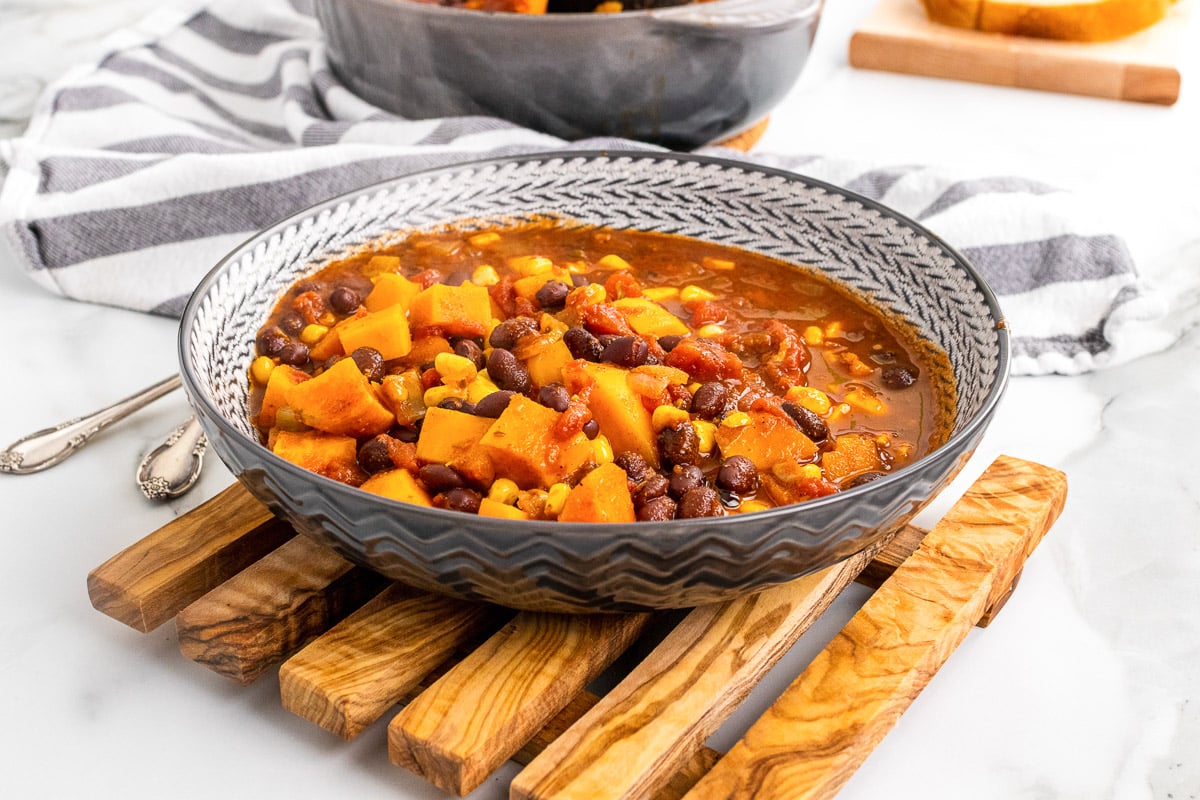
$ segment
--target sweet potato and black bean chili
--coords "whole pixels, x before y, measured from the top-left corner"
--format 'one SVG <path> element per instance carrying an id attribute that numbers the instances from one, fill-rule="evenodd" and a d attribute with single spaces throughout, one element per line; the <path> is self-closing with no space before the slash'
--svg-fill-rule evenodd
<path id="1" fill-rule="evenodd" d="M 662 520 L 741 513 L 825 496 L 885 475 L 928 452 L 945 438 L 937 376 L 945 373 L 944 364 L 917 363 L 907 329 L 823 278 L 747 252 L 670 235 L 571 227 L 548 221 L 516 227 L 412 234 L 388 248 L 342 260 L 292 287 L 258 335 L 257 356 L 250 367 L 253 420 L 274 453 L 314 472 L 400 501 L 495 517 L 572 521 Z"/>

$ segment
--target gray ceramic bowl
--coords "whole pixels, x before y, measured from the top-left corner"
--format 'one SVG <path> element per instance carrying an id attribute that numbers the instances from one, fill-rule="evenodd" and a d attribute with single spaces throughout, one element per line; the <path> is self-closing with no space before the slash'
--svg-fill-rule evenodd
<path id="1" fill-rule="evenodd" d="M 728 598 L 822 568 L 877 543 L 884 533 L 906 522 L 956 474 L 982 437 L 1007 381 L 1009 342 L 994 296 L 962 258 L 921 227 L 862 197 L 793 174 L 715 159 L 657 154 L 559 153 L 478 162 L 395 179 L 321 204 L 260 233 L 228 256 L 202 281 L 185 310 L 180 333 L 181 368 L 186 391 L 218 455 L 256 496 L 301 530 L 330 544 L 351 559 L 419 588 L 516 607 L 573 612 L 685 607 Z M 247 414 L 248 372 L 257 330 L 288 286 L 331 260 L 395 232 L 455 221 L 517 220 L 550 212 L 591 224 L 677 233 L 748 249 L 824 272 L 911 321 L 926 343 L 949 354 L 958 400 L 951 438 L 941 448 L 896 473 L 824 499 L 732 517 L 621 524 L 529 522 L 483 518 L 384 499 L 305 471 L 281 459 L 259 444 Z"/>
<path id="2" fill-rule="evenodd" d="M 347 87 L 372 104 L 411 119 L 480 115 L 497 117 L 568 140 L 599 136 L 620 136 L 679 149 L 692 149 L 747 129 L 768 114 L 794 84 L 807 60 L 824 0 L 726 0 L 618 14 L 572 14 L 526 15 L 473 11 L 399 0 L 316 0 L 317 15 L 325 34 L 331 66 Z"/>

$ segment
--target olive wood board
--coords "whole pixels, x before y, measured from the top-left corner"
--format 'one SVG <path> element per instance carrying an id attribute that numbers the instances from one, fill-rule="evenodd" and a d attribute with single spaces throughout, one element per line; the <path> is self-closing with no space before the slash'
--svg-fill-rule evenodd
<path id="1" fill-rule="evenodd" d="M 849 63 L 854 67 L 1028 89 L 1172 106 L 1178 100 L 1182 78 L 1180 68 L 1191 7 L 1198 0 L 1178 0 L 1159 23 L 1123 39 L 1104 42 L 1072 42 L 983 32 L 952 27 L 928 20 L 921 0 L 882 0 L 856 28 L 849 42 Z"/>
<path id="2" fill-rule="evenodd" d="M 357 567 L 274 519 L 237 484 L 101 564 L 88 577 L 89 594 L 96 609 L 139 630 L 149 631 L 173 618 L 183 655 L 245 685 L 277 669 L 283 707 L 344 739 L 352 739 L 373 723 L 386 724 L 389 760 L 453 794 L 467 795 L 509 759 L 526 765 L 509 786 L 511 798 L 812 798 L 833 796 L 975 625 L 987 625 L 1013 591 L 1025 561 L 1055 521 L 1066 499 L 1066 478 L 1060 471 L 1001 455 L 928 532 L 909 525 L 872 549 L 815 574 L 735 599 L 671 614 L 569 615 L 507 609 L 419 592 Z M 876 588 L 866 603 L 726 755 L 703 743 L 853 579 Z M 606 669 L 616 683 L 602 698 L 587 690 Z"/>

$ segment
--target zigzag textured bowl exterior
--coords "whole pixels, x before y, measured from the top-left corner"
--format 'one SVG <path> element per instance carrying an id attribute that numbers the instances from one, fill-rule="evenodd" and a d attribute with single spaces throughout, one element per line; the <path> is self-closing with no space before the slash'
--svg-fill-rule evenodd
<path id="1" fill-rule="evenodd" d="M 984 434 L 1008 378 L 1008 339 L 995 298 L 964 259 L 915 223 L 858 196 L 801 176 L 717 159 L 659 154 L 562 153 L 493 160 L 426 172 L 386 182 L 314 207 L 252 238 L 221 262 L 201 283 L 185 311 L 180 333 L 180 356 L 185 388 L 218 455 L 256 496 L 305 533 L 318 537 L 352 560 L 420 588 L 519 608 L 576 612 L 688 607 L 720 600 L 815 571 L 874 544 L 884 533 L 908 521 L 959 471 Z M 390 501 L 309 473 L 275 456 L 259 444 L 247 416 L 248 374 L 256 331 L 287 287 L 331 260 L 406 229 L 520 220 L 550 213 L 583 224 L 677 233 L 739 247 L 821 270 L 910 321 L 930 346 L 948 353 L 958 394 L 953 430 L 948 443 L 904 470 L 845 492 L 794 506 L 731 517 L 613 525 L 517 521 L 484 518 Z"/>

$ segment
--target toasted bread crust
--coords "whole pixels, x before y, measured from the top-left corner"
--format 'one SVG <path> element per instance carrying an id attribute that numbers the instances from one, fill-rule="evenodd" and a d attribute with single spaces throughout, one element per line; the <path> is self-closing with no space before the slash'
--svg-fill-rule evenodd
<path id="1" fill-rule="evenodd" d="M 1027 0 L 923 0 L 929 19 L 943 24 L 995 33 L 1076 41 L 1105 41 L 1125 37 L 1155 24 L 1165 16 L 1173 0 Z"/>

